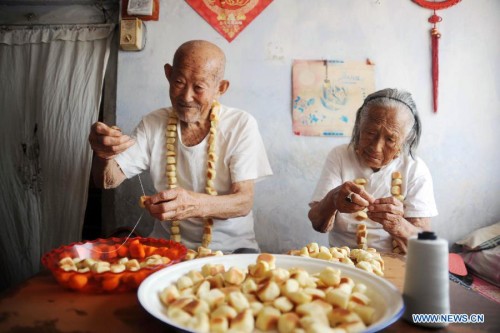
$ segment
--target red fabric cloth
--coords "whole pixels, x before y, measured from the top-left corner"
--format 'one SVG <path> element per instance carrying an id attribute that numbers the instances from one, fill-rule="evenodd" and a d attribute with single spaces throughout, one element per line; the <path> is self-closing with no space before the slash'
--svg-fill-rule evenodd
<path id="1" fill-rule="evenodd" d="M 500 288 L 499 288 L 492 284 L 480 278 L 475 275 L 473 275 L 473 282 L 471 286 L 471 289 L 477 292 L 487 298 L 500 304 Z"/>

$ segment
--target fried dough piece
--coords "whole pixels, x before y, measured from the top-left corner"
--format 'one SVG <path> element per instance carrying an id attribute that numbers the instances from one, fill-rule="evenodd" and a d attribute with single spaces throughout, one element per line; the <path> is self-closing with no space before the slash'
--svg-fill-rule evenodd
<path id="1" fill-rule="evenodd" d="M 146 195 L 142 196 L 141 196 L 139 200 L 139 205 L 141 208 L 145 208 L 145 201 L 149 199 L 149 196 L 144 196 Z"/>

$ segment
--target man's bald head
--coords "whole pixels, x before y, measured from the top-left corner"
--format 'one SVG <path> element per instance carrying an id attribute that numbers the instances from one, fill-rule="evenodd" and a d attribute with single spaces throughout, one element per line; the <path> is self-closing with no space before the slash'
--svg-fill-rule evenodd
<path id="1" fill-rule="evenodd" d="M 166 77 L 169 82 L 169 93 L 172 104 L 182 123 L 199 123 L 209 121 L 209 117 L 213 102 L 218 100 L 227 90 L 229 86 L 229 81 L 223 79 L 225 63 L 225 56 L 222 50 L 218 47 L 210 42 L 199 40 L 193 40 L 182 44 L 177 50 L 174 55 L 173 64 L 165 64 L 164 69 Z"/>
<path id="2" fill-rule="evenodd" d="M 174 55 L 173 63 L 173 67 L 192 66 L 202 66 L 211 68 L 216 76 L 216 80 L 223 80 L 226 60 L 224 52 L 216 45 L 207 41 L 201 40 L 193 40 L 184 43 L 178 48 Z"/>

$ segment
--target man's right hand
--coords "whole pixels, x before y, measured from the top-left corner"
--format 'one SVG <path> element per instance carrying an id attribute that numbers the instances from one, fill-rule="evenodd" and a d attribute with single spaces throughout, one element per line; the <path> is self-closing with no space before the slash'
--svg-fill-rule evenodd
<path id="1" fill-rule="evenodd" d="M 98 157 L 108 160 L 113 158 L 133 145 L 135 142 L 131 137 L 124 135 L 118 127 L 114 126 L 110 127 L 101 122 L 96 122 L 91 126 L 91 130 L 89 136 L 89 142 L 92 149 Z"/>

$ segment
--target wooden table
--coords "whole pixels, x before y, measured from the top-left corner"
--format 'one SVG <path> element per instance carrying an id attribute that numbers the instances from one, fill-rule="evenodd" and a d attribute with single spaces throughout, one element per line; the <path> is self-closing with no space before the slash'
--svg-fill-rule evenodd
<path id="1" fill-rule="evenodd" d="M 106 295 L 95 295 L 81 294 L 63 289 L 48 272 L 42 272 L 19 286 L 0 296 L 0 332 L 146 332 L 150 333 L 161 332 L 169 332 L 170 328 L 146 312 L 139 303 L 135 292 Z M 451 324 L 444 329 L 436 330 L 431 330 L 411 325 L 401 319 L 383 331 L 384 332 L 486 332 L 500 332 L 500 305 L 455 283 L 450 282 L 451 313 L 456 314 L 473 314 L 482 313 L 485 317 L 485 324 Z M 394 284 L 399 290 L 403 291 L 405 264 L 401 257 L 396 255 L 385 255 L 385 277 Z"/>

